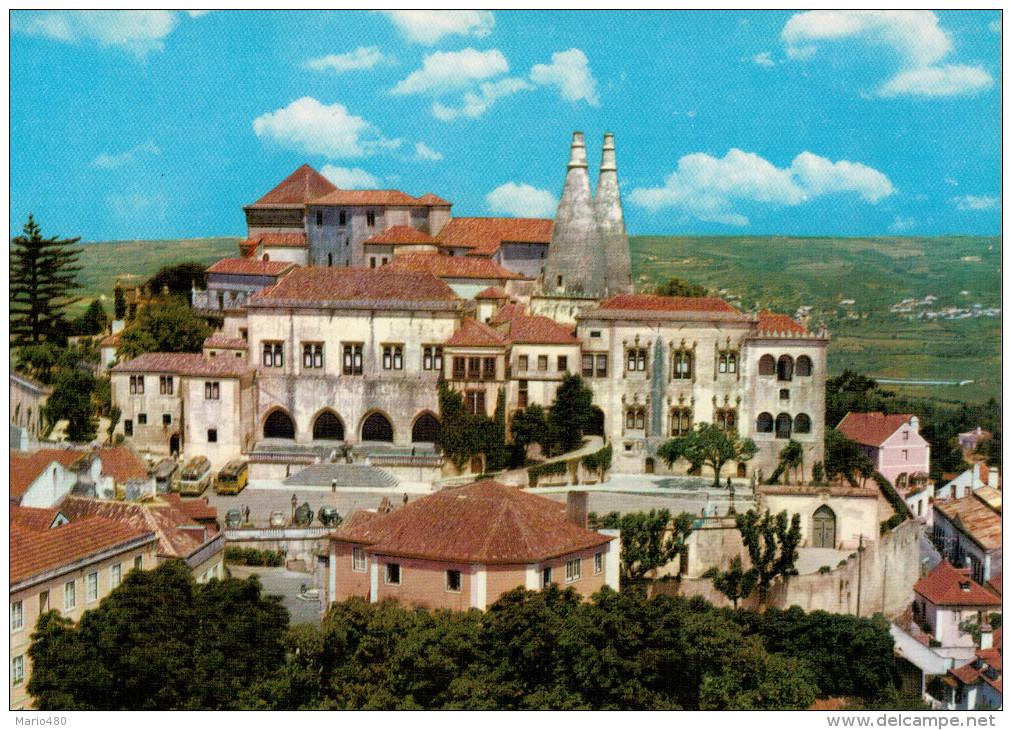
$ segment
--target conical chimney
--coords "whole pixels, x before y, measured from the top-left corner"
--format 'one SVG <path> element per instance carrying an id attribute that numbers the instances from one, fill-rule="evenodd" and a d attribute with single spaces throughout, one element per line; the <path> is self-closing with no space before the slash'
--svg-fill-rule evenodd
<path id="1" fill-rule="evenodd" d="M 582 132 L 574 132 L 566 178 L 556 215 L 543 273 L 543 290 L 547 293 L 562 293 L 589 296 L 598 296 L 604 293 L 604 250 L 595 214 L 589 179 L 584 138 Z"/>
<path id="2" fill-rule="evenodd" d="M 618 185 L 614 140 L 614 135 L 608 132 L 604 137 L 601 167 L 595 197 L 595 213 L 604 247 L 605 261 L 605 286 L 609 295 L 633 293 L 631 270 L 631 258 Z"/>

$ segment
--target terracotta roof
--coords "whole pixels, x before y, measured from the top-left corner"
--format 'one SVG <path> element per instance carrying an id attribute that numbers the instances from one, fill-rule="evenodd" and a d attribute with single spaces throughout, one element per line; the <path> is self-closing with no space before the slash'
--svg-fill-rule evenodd
<path id="1" fill-rule="evenodd" d="M 431 236 L 423 232 L 406 225 L 397 225 L 371 237 L 364 240 L 363 244 L 436 244 L 436 240 Z"/>
<path id="2" fill-rule="evenodd" d="M 415 198 L 398 190 L 353 190 L 337 189 L 310 201 L 313 206 L 332 205 L 361 206 L 407 206 L 426 205 Z"/>
<path id="3" fill-rule="evenodd" d="M 187 526 L 202 528 L 190 516 L 167 501 L 143 503 L 94 500 L 68 496 L 60 505 L 60 509 L 73 523 L 90 517 L 102 517 L 131 527 L 136 530 L 155 533 L 159 541 L 158 553 L 162 556 L 186 558 L 204 544 L 197 536 L 196 532 L 183 529 Z"/>
<path id="4" fill-rule="evenodd" d="M 499 332 L 485 324 L 469 318 L 463 321 L 463 325 L 445 342 L 445 346 L 501 346 L 507 343 L 506 338 Z"/>
<path id="5" fill-rule="evenodd" d="M 329 301 L 358 300 L 405 301 L 447 301 L 459 299 L 452 289 L 433 275 L 426 272 L 413 272 L 392 270 L 385 267 L 378 269 L 335 267 L 308 267 L 294 270 L 275 285 L 265 288 L 251 298 L 252 302 L 268 302 L 273 299 Z"/>
<path id="6" fill-rule="evenodd" d="M 437 237 L 441 245 L 451 247 L 460 247 L 473 249 L 468 253 L 480 256 L 491 256 L 506 242 L 550 243 L 554 221 L 550 219 L 510 218 L 476 218 L 465 217 L 453 219 L 442 229 Z"/>
<path id="7" fill-rule="evenodd" d="M 131 479 L 146 479 L 148 475 L 147 468 L 133 453 L 127 446 L 118 446 L 98 449 L 95 453 L 102 463 L 102 473 L 109 476 L 113 477 L 115 483 L 122 483 Z"/>
<path id="8" fill-rule="evenodd" d="M 332 539 L 369 544 L 371 552 L 382 555 L 419 558 L 443 562 L 475 564 L 525 564 L 605 545 L 614 538 L 575 526 L 566 520 L 564 505 L 488 479 L 458 488 L 450 488 L 422 498 L 390 513 L 359 525 L 354 524 L 333 534 Z"/>
<path id="9" fill-rule="evenodd" d="M 509 279 L 522 279 L 527 277 L 505 269 L 490 259 L 458 256 L 449 256 L 437 253 L 412 253 L 394 257 L 384 268 L 402 271 L 426 271 L 442 278 L 462 278 L 502 280 Z"/>
<path id="10" fill-rule="evenodd" d="M 151 535 L 151 531 L 107 519 L 94 517 L 67 523 L 49 530 L 37 532 L 12 526 L 10 546 L 10 583 L 14 584 L 28 578 L 87 558 L 101 552 Z"/>
<path id="11" fill-rule="evenodd" d="M 59 509 L 53 508 L 48 509 L 28 507 L 17 505 L 10 505 L 9 513 L 10 527 L 30 531 L 44 531 L 50 529 L 55 519 L 60 513 Z"/>
<path id="12" fill-rule="evenodd" d="M 948 561 L 943 559 L 930 573 L 914 585 L 914 590 L 936 606 L 1001 606 L 1001 599 L 971 579 L 969 569 L 956 569 Z"/>
<path id="13" fill-rule="evenodd" d="M 1002 594 L 1002 573 L 999 572 L 990 578 L 985 585 L 1000 597 Z"/>
<path id="14" fill-rule="evenodd" d="M 269 192 L 249 207 L 271 207 L 281 205 L 299 205 L 336 190 L 336 186 L 308 165 L 304 164 L 296 170 Z"/>
<path id="15" fill-rule="evenodd" d="M 205 339 L 203 343 L 203 348 L 239 349 L 244 350 L 248 350 L 248 341 L 240 337 L 236 338 L 230 338 L 225 336 L 223 332 L 219 331 L 214 333 Z"/>
<path id="16" fill-rule="evenodd" d="M 968 496 L 951 500 L 936 500 L 933 507 L 952 522 L 961 526 L 968 535 L 988 550 L 1002 548 L 1002 518 L 1001 511 L 992 507 L 972 493 Z"/>
<path id="17" fill-rule="evenodd" d="M 525 312 L 525 308 L 522 304 L 516 303 L 508 303 L 500 307 L 496 313 L 491 317 L 489 321 L 494 324 L 508 322 L 517 317 L 523 316 Z"/>
<path id="18" fill-rule="evenodd" d="M 563 325 L 547 317 L 538 315 L 520 315 L 509 319 L 508 337 L 511 342 L 525 344 L 579 344 L 580 340 L 574 335 L 574 327 Z"/>
<path id="19" fill-rule="evenodd" d="M 736 309 L 724 300 L 718 297 L 671 297 L 652 295 L 618 295 L 610 298 L 600 304 L 597 309 L 639 310 L 644 311 L 678 311 L 701 312 L 724 312 L 739 313 Z"/>
<path id="20" fill-rule="evenodd" d="M 862 413 L 848 412 L 836 428 L 849 438 L 857 443 L 875 447 L 879 446 L 913 418 L 913 414 L 893 414 L 887 415 L 881 412 L 874 412 Z"/>
<path id="21" fill-rule="evenodd" d="M 305 248 L 307 245 L 305 233 L 285 232 L 278 233 L 263 233 L 255 237 L 247 239 L 246 244 L 252 246 L 254 251 L 257 245 L 261 245 L 266 248 Z"/>
<path id="22" fill-rule="evenodd" d="M 992 648 L 988 649 L 975 651 L 976 660 L 955 669 L 950 669 L 948 674 L 957 679 L 964 685 L 971 685 L 981 682 L 986 682 L 996 689 L 1000 695 L 1002 688 L 1002 654 L 999 648 Z M 996 676 L 992 678 L 987 675 L 987 667 L 993 667 Z"/>
<path id="23" fill-rule="evenodd" d="M 10 453 L 10 495 L 14 497 L 22 497 L 31 485 L 46 469 L 54 460 L 68 469 L 86 453 L 81 451 L 65 449 L 48 449 L 42 449 L 32 454 Z"/>
<path id="24" fill-rule="evenodd" d="M 495 286 L 491 286 L 474 295 L 474 299 L 509 299 L 509 295 L 499 287 Z"/>
<path id="25" fill-rule="evenodd" d="M 453 204 L 431 193 L 427 193 L 417 199 L 417 202 L 429 206 L 451 206 Z"/>
<path id="26" fill-rule="evenodd" d="M 158 372 L 194 376 L 237 377 L 255 372 L 244 360 L 234 358 L 205 358 L 202 354 L 190 353 L 145 353 L 119 364 L 113 368 L 113 372 Z"/>
<path id="27" fill-rule="evenodd" d="M 206 498 L 183 499 L 178 494 L 170 492 L 159 496 L 165 501 L 194 520 L 216 520 L 218 515 L 218 511 L 216 507 L 210 505 Z"/>
<path id="28" fill-rule="evenodd" d="M 99 347 L 117 347 L 119 343 L 119 333 L 115 334 L 112 334 L 105 337 L 99 342 Z"/>
<path id="29" fill-rule="evenodd" d="M 207 269 L 207 273 L 235 274 L 240 275 L 277 276 L 295 267 L 295 263 L 283 261 L 265 261 L 257 259 L 237 258 L 226 258 L 217 262 Z"/>
<path id="30" fill-rule="evenodd" d="M 786 315 L 777 314 L 765 309 L 758 312 L 758 321 L 754 334 L 759 335 L 784 337 L 799 336 L 811 337 L 812 333 L 804 326 Z"/>

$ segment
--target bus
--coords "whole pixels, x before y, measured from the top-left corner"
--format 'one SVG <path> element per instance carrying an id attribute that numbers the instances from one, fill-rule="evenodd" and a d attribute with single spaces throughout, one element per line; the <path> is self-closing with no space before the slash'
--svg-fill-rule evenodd
<path id="1" fill-rule="evenodd" d="M 214 488 L 216 493 L 222 495 L 232 495 L 237 494 L 246 486 L 248 477 L 248 463 L 239 459 L 235 459 L 228 462 L 218 473 Z"/>
<path id="2" fill-rule="evenodd" d="M 206 456 L 196 456 L 189 460 L 181 470 L 179 478 L 179 495 L 198 496 L 202 494 L 210 484 L 212 479 L 211 463 Z"/>

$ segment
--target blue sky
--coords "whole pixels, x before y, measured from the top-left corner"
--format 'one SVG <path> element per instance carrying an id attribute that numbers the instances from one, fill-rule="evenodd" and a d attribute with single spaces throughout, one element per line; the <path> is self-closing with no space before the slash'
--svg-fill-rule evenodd
<path id="1" fill-rule="evenodd" d="M 1000 12 L 543 12 L 191 11 L 12 11 L 10 44 L 10 232 L 16 236 L 31 211 L 47 233 L 96 240 L 244 235 L 243 205 L 251 203 L 304 162 L 342 186 L 396 188 L 417 196 L 432 192 L 453 202 L 455 215 L 554 216 L 573 130 L 585 131 L 593 181 L 604 131 L 614 132 L 627 226 L 631 234 L 935 235 L 1000 233 Z"/>

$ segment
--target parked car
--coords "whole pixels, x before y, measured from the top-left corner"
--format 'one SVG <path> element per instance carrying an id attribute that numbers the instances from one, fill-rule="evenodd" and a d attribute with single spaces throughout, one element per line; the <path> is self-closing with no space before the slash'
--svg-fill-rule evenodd
<path id="1" fill-rule="evenodd" d="M 276 511 L 271 513 L 269 520 L 270 527 L 284 527 L 287 523 L 287 517 L 285 513 L 280 511 Z"/>
<path id="2" fill-rule="evenodd" d="M 307 502 L 305 502 L 296 509 L 295 513 L 294 526 L 307 527 L 313 522 L 314 512 Z"/>
<path id="3" fill-rule="evenodd" d="M 240 527 L 242 523 L 242 513 L 237 507 L 227 510 L 225 519 L 226 527 L 232 529 Z"/>
<path id="4" fill-rule="evenodd" d="M 211 483 L 212 477 L 211 464 L 208 458 L 204 456 L 196 456 L 189 460 L 180 472 L 179 487 L 179 495 L 194 496 L 200 496 Z"/>
<path id="5" fill-rule="evenodd" d="M 247 484 L 248 472 L 248 463 L 240 459 L 235 459 L 228 462 L 219 472 L 216 480 L 214 489 L 217 494 L 226 495 L 234 495 L 239 493 Z"/>
<path id="6" fill-rule="evenodd" d="M 319 522 L 325 526 L 331 526 L 335 527 L 340 525 L 343 520 L 335 507 L 320 507 L 317 515 Z"/>

